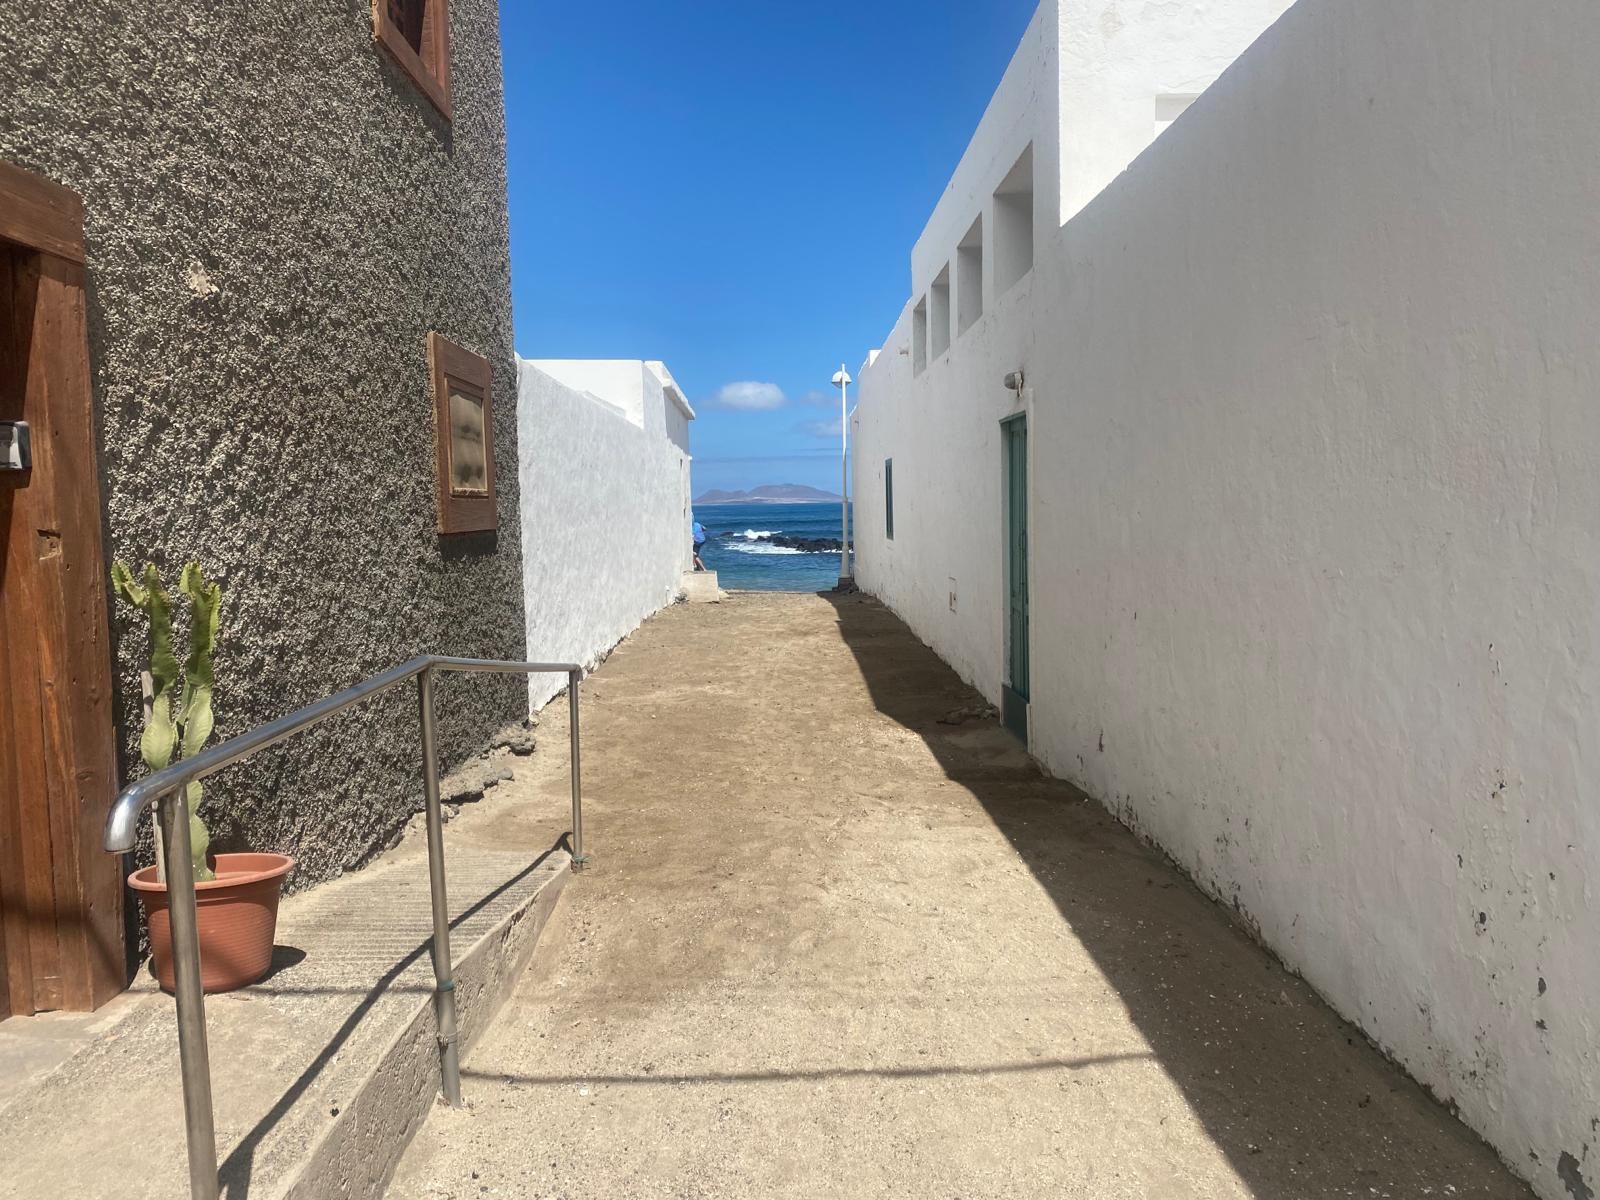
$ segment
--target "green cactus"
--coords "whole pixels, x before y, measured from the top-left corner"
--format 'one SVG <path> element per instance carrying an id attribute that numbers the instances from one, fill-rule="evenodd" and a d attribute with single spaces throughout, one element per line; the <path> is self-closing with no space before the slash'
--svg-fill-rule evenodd
<path id="1" fill-rule="evenodd" d="M 191 619 L 189 653 L 182 669 L 182 685 L 175 717 L 172 708 L 172 693 L 179 681 L 180 669 L 173 645 L 171 603 L 155 564 L 146 564 L 141 585 L 125 564 L 118 560 L 111 567 L 115 593 L 146 614 L 150 632 L 149 683 L 140 755 L 152 773 L 169 765 L 175 754 L 182 760 L 197 754 L 213 732 L 213 660 L 222 592 L 218 583 L 207 583 L 197 562 L 184 565 L 178 587 L 190 600 Z M 215 878 L 206 861 L 211 835 L 198 815 L 203 792 L 199 781 L 187 785 L 194 877 L 198 883 Z"/>

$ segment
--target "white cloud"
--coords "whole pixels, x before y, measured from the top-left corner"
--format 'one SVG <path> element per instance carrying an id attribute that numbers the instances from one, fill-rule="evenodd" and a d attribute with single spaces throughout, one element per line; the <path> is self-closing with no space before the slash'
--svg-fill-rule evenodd
<path id="1" fill-rule="evenodd" d="M 711 402 L 716 406 L 724 408 L 755 411 L 773 410 L 783 406 L 786 398 L 781 388 L 772 383 L 749 381 L 740 381 L 727 384 L 718 390 Z"/>

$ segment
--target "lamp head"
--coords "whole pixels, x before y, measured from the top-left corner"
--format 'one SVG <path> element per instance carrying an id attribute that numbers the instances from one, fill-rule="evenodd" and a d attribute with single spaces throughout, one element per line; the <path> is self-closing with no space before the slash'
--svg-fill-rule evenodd
<path id="1" fill-rule="evenodd" d="M 853 382 L 852 378 L 847 371 L 842 370 L 834 374 L 832 381 L 833 385 L 837 387 L 846 386 Z"/>

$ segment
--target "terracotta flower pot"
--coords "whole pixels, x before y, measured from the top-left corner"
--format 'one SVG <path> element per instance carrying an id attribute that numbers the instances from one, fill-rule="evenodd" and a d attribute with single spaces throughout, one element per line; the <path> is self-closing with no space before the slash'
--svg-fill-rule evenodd
<path id="1" fill-rule="evenodd" d="M 210 993 L 233 990 L 260 980 L 270 969 L 282 880 L 295 864 L 293 858 L 277 854 L 226 853 L 215 855 L 214 880 L 195 884 L 203 991 Z M 174 986 L 167 886 L 156 881 L 156 869 L 153 865 L 130 874 L 128 885 L 140 894 L 146 913 L 156 977 L 164 990 L 171 992 Z"/>

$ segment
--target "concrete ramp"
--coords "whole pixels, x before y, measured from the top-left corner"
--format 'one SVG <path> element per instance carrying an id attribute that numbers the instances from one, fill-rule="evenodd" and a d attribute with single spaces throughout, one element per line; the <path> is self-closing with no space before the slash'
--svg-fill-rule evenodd
<path id="1" fill-rule="evenodd" d="M 409 844 L 372 867 L 283 902 L 273 975 L 255 987 L 206 1000 L 224 1197 L 378 1197 L 412 1133 L 434 1102 L 439 1082 L 427 937 L 431 927 L 426 855 Z M 169 1199 L 188 1195 L 174 1003 L 144 979 L 143 994 L 51 1074 L 9 1094 L 0 1107 L 0 1151 L 6 1196 L 107 1195 Z M 462 1040 L 470 1047 L 522 971 L 571 871 L 566 851 L 520 852 L 453 845 L 446 853 Z"/>

